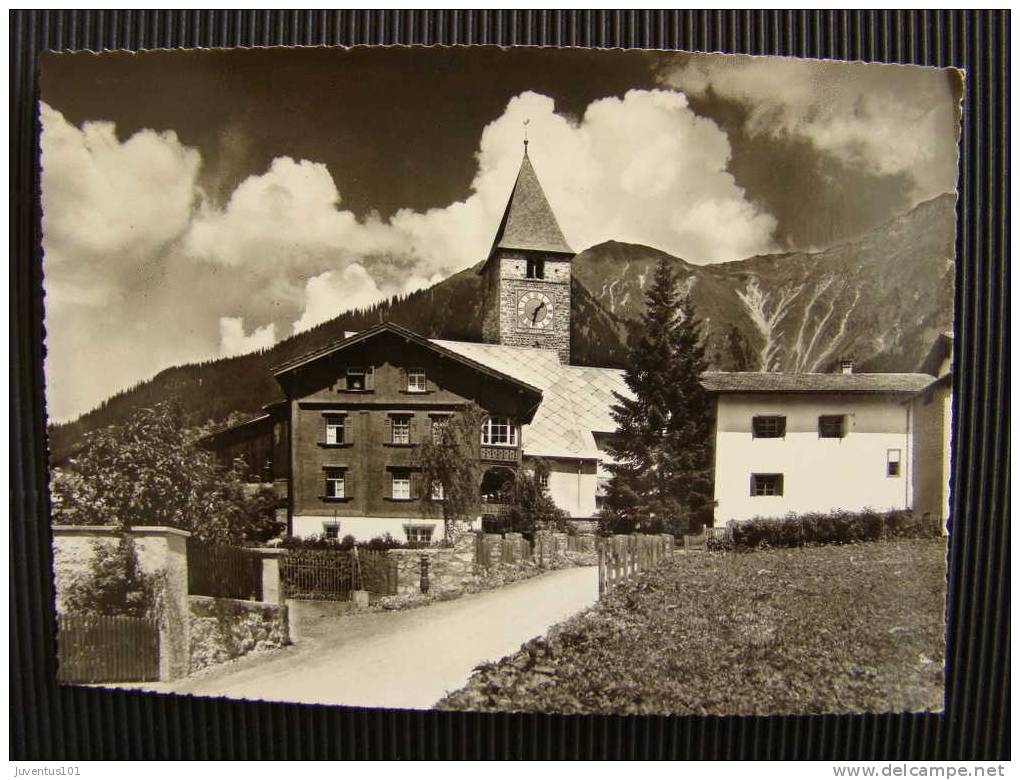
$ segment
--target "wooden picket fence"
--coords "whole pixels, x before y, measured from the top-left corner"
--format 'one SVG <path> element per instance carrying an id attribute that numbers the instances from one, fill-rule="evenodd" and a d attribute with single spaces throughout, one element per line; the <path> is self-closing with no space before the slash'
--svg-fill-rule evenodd
<path id="1" fill-rule="evenodd" d="M 125 616 L 62 614 L 58 616 L 58 683 L 89 683 L 154 681 L 159 679 L 159 663 L 160 649 L 158 625 L 154 620 Z"/>
<path id="2" fill-rule="evenodd" d="M 193 595 L 258 601 L 262 601 L 262 562 L 258 553 L 238 547 L 209 544 L 192 537 L 187 540 L 188 582 L 188 593 Z"/>
<path id="3" fill-rule="evenodd" d="M 618 535 L 602 539 L 598 549 L 599 589 L 600 597 L 621 582 L 639 572 L 651 569 L 667 556 L 667 543 L 661 536 L 634 534 L 628 536 Z"/>

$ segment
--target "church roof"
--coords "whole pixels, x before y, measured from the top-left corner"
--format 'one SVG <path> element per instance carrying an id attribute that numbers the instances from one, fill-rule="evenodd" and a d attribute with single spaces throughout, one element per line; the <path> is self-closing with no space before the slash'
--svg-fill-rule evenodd
<path id="1" fill-rule="evenodd" d="M 535 348 L 436 340 L 437 344 L 452 352 L 456 352 L 480 364 L 490 366 L 542 390 L 542 401 L 531 422 L 522 427 L 523 454 L 532 456 L 587 459 L 601 458 L 593 433 L 616 431 L 616 427 L 609 409 L 617 401 L 614 392 L 628 397 L 630 393 L 623 379 L 623 371 L 615 369 L 564 365 L 559 360 L 555 351 Z"/>
<path id="2" fill-rule="evenodd" d="M 528 156 L 525 152 L 518 175 L 496 234 L 490 254 L 490 259 L 497 249 L 537 251 L 573 255 L 573 251 L 565 239 Z"/>

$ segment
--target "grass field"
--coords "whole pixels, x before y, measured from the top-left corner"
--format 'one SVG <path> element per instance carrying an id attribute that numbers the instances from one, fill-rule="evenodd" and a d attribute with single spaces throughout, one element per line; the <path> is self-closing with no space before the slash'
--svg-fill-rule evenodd
<path id="1" fill-rule="evenodd" d="M 677 555 L 656 570 L 639 575 L 611 592 L 596 606 L 568 620 L 500 662 L 479 667 L 466 686 L 437 703 L 439 709 L 618 714 L 749 714 L 918 711 L 940 711 L 943 698 L 945 575 L 946 541 L 926 539 L 748 552 L 706 552 Z"/>

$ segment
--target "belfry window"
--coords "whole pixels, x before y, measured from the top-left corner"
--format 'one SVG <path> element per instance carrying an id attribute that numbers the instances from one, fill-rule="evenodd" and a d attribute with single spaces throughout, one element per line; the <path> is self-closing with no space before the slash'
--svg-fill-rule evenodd
<path id="1" fill-rule="evenodd" d="M 526 278 L 531 279 L 545 279 L 544 268 L 544 260 L 539 258 L 527 258 Z"/>

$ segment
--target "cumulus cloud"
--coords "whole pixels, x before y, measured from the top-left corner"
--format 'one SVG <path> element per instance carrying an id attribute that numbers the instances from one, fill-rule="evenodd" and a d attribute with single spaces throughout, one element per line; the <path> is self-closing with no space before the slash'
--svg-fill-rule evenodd
<path id="1" fill-rule="evenodd" d="M 887 176 L 906 175 L 913 180 L 915 202 L 954 189 L 957 178 L 956 101 L 947 73 L 933 69 L 896 65 L 834 62 L 781 58 L 693 56 L 681 66 L 662 72 L 661 82 L 695 96 L 713 95 L 742 104 L 747 110 L 746 129 L 753 134 L 787 135 L 810 141 L 818 150 L 870 173 Z"/>
<path id="2" fill-rule="evenodd" d="M 353 263 L 341 271 L 328 271 L 307 281 L 305 289 L 305 303 L 303 313 L 294 325 L 295 332 L 303 331 L 335 317 L 342 312 L 369 306 L 385 297 L 373 278 L 368 273 L 363 266 L 357 263 Z"/>
<path id="3" fill-rule="evenodd" d="M 48 349 L 47 374 L 51 418 L 65 419 L 87 410 L 120 389 L 172 364 L 257 349 L 349 310 L 432 284 L 485 258 L 521 161 L 521 122 L 530 120 L 530 155 L 567 238 L 577 251 L 609 239 L 650 244 L 695 262 L 729 260 L 771 249 L 775 219 L 752 205 L 727 170 L 730 148 L 726 135 L 711 121 L 694 115 L 682 93 L 653 89 L 593 102 L 579 119 L 558 114 L 552 99 L 528 91 L 510 100 L 503 114 L 483 129 L 476 152 L 477 173 L 464 200 L 422 212 L 403 209 L 386 221 L 374 215 L 361 219 L 344 207 L 339 186 L 344 174 L 317 162 L 280 157 L 241 182 L 225 201 L 206 197 L 198 183 L 202 160 L 198 151 L 182 145 L 174 134 L 144 130 L 121 142 L 109 123 L 88 123 L 77 129 L 47 105 L 42 108 Z"/>
<path id="4" fill-rule="evenodd" d="M 275 327 L 273 323 L 253 329 L 251 333 L 246 333 L 244 329 L 244 321 L 242 317 L 221 317 L 219 321 L 220 331 L 220 351 L 223 356 L 233 356 L 271 347 L 275 342 Z"/>

